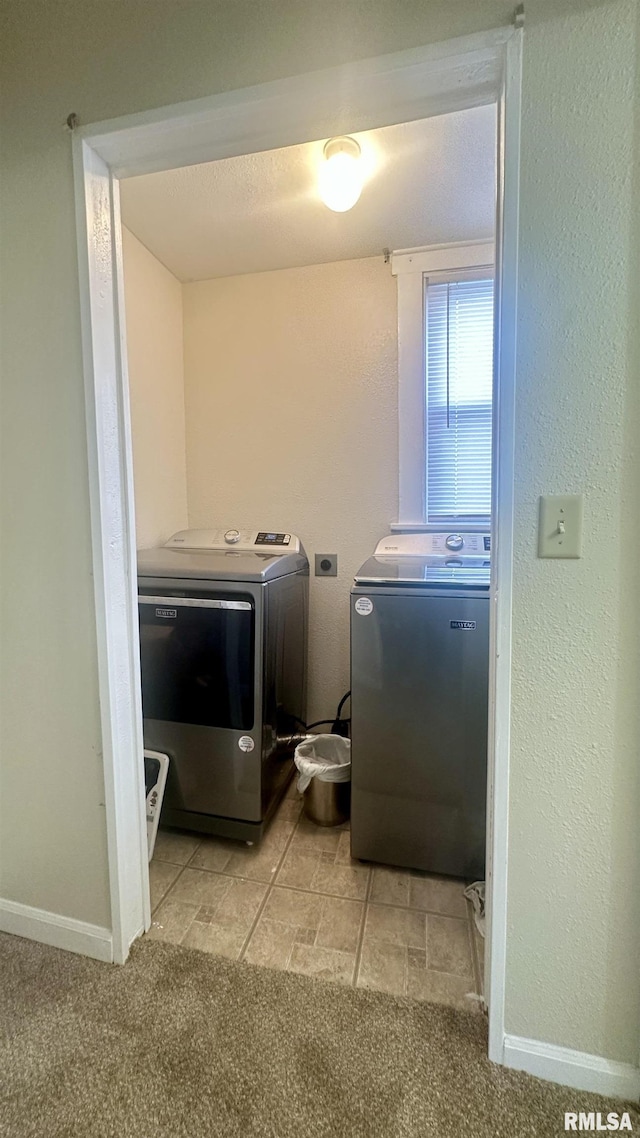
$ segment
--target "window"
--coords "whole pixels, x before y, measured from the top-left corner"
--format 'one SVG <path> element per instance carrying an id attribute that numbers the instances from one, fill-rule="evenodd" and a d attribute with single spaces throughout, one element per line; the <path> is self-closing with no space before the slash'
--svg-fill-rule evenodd
<path id="1" fill-rule="evenodd" d="M 493 343 L 493 279 L 484 275 L 484 279 L 475 279 L 428 282 L 425 292 L 426 312 L 426 455 L 426 521 L 430 523 L 466 522 L 471 523 L 488 522 L 491 514 Z"/>
<path id="2" fill-rule="evenodd" d="M 481 244 L 411 251 L 392 255 L 392 270 L 398 281 L 400 525 L 436 528 L 465 525 L 487 526 L 490 522 L 491 502 L 493 357 L 493 245 Z"/>

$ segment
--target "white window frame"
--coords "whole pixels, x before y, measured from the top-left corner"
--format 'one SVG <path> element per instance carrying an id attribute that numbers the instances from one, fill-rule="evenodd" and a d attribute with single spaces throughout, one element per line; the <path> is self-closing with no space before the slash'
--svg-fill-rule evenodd
<path id="1" fill-rule="evenodd" d="M 493 242 L 479 241 L 395 251 L 391 258 L 391 272 L 397 279 L 398 325 L 398 407 L 399 507 L 398 521 L 391 524 L 391 530 L 434 531 L 443 526 L 428 522 L 426 493 L 427 447 L 426 340 L 424 295 L 429 278 L 444 279 L 466 272 L 486 270 L 494 274 L 495 250 Z M 487 524 L 464 524 L 465 531 L 486 531 Z"/>

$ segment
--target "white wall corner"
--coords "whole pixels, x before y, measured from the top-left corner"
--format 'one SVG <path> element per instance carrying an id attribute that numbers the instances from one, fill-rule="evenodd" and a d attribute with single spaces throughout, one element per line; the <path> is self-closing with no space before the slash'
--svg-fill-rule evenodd
<path id="1" fill-rule="evenodd" d="M 109 929 L 12 901 L 0 898 L 0 931 L 28 939 L 105 962 L 112 963 L 114 958 L 112 933 Z"/>
<path id="2" fill-rule="evenodd" d="M 608 1060 L 599 1056 L 577 1051 L 536 1040 L 505 1034 L 502 1060 L 505 1066 L 531 1074 L 539 1078 L 580 1090 L 623 1099 L 637 1101 L 640 1097 L 640 1068 L 625 1063 Z"/>

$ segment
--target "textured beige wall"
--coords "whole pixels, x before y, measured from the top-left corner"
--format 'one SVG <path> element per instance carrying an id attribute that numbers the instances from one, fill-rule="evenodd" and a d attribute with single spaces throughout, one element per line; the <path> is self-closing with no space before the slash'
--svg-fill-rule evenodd
<path id="1" fill-rule="evenodd" d="M 627 178 L 633 121 L 634 57 L 638 10 L 634 0 L 527 0 L 523 110 L 524 148 L 521 206 L 522 298 L 519 350 L 516 559 L 507 1021 L 510 1031 L 638 1063 L 638 956 L 640 879 L 637 852 L 638 684 L 637 495 L 640 482 L 638 389 L 638 208 L 633 208 Z M 106 4 L 99 0 L 3 0 L 0 11 L 2 165 L 0 170 L 2 369 L 2 767 L 0 895 L 96 922 L 108 920 L 106 841 L 103 817 L 83 392 L 70 145 L 62 125 L 72 110 L 88 122 L 473 32 L 510 21 L 514 0 L 286 0 L 148 4 L 148 0 Z M 535 561 L 536 496 L 540 489 L 585 490 L 586 558 L 576 565 Z"/>
<path id="2" fill-rule="evenodd" d="M 186 473 L 182 303 L 181 284 L 127 229 L 123 227 L 123 252 L 128 363 L 133 453 L 137 549 L 160 545 L 175 531 L 188 525 Z"/>
<path id="3" fill-rule="evenodd" d="M 634 2 L 599 6 L 527 28 L 524 85 L 520 312 L 518 361 L 511 818 L 507 1008 L 507 1030 L 638 1064 L 640 1012 L 640 886 L 638 844 L 639 645 L 637 575 L 640 472 L 638 468 L 638 346 L 628 338 L 638 321 L 637 203 L 632 200 L 634 45 Z M 537 496 L 551 492 L 584 492 L 584 554 L 580 561 L 539 560 L 536 556 Z"/>
<path id="4" fill-rule="evenodd" d="M 309 721 L 333 717 L 340 697 L 349 689 L 349 589 L 356 570 L 397 515 L 397 285 L 382 257 L 212 280 L 183 286 L 184 307 L 189 523 L 194 526 L 238 525 L 291 530 L 300 535 L 313 567 L 313 552 L 338 553 L 339 576 L 335 579 L 310 577 Z"/>

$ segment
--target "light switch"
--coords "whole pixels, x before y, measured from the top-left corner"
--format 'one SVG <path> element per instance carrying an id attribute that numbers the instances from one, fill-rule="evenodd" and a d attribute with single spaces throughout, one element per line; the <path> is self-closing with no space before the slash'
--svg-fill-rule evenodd
<path id="1" fill-rule="evenodd" d="M 538 552 L 539 558 L 580 558 L 582 550 L 582 535 L 583 495 L 545 495 L 540 497 L 539 535 Z"/>

